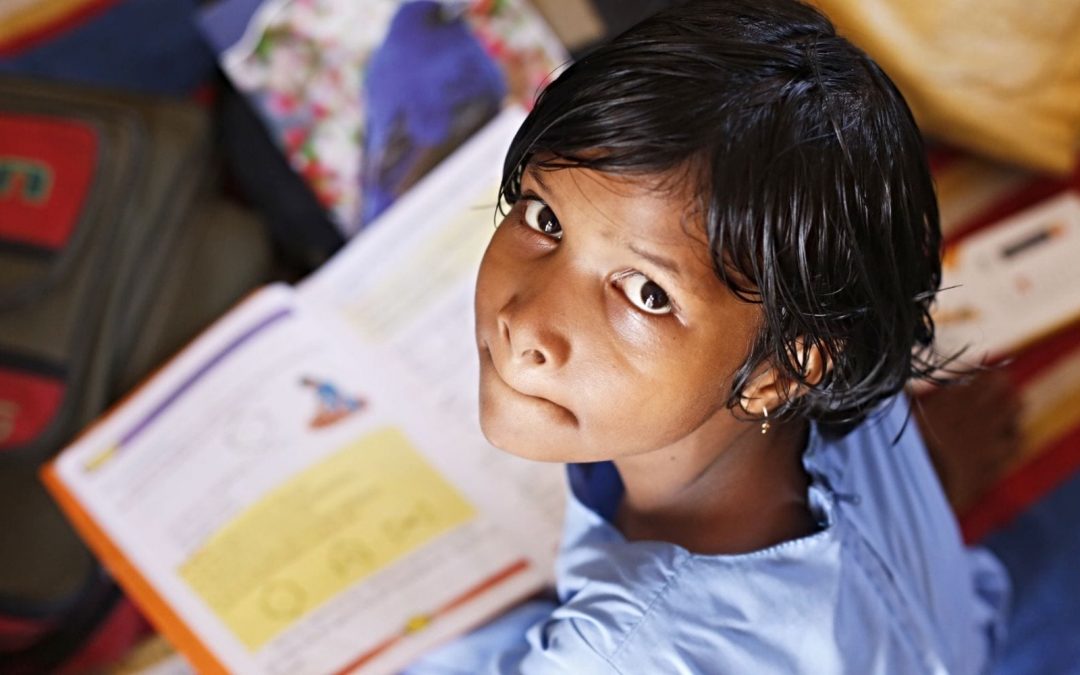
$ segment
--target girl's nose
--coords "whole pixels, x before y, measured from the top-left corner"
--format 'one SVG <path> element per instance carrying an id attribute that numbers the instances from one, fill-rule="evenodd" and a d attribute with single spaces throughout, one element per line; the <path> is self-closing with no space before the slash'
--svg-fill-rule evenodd
<path id="1" fill-rule="evenodd" d="M 530 297 L 516 295 L 500 310 L 498 319 L 501 335 L 514 366 L 521 368 L 558 368 L 566 362 L 570 353 L 570 344 L 560 323 L 562 319 L 560 313 L 541 296 L 534 295 Z"/>

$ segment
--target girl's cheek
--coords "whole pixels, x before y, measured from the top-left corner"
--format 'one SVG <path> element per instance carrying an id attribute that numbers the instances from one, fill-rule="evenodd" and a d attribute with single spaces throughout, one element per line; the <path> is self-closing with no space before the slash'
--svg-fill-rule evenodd
<path id="1" fill-rule="evenodd" d="M 475 306 L 478 323 L 494 321 L 494 314 L 515 291 L 518 280 L 512 271 L 515 267 L 514 261 L 506 256 L 505 251 L 493 241 L 485 253 L 480 266 L 476 283 Z"/>
<path id="2" fill-rule="evenodd" d="M 667 355 L 663 353 L 666 344 L 670 344 L 670 317 L 653 317 L 636 310 L 622 294 L 621 290 L 615 287 L 610 287 L 605 295 L 605 323 L 612 333 L 612 344 L 623 352 L 624 358 L 639 367 L 644 363 L 664 359 Z"/>
<path id="3" fill-rule="evenodd" d="M 508 229 L 514 226 L 505 222 L 496 232 L 481 261 L 477 285 L 479 293 L 499 293 L 499 289 L 510 289 L 517 281 L 517 276 L 527 273 L 523 267 L 522 245 L 514 240 L 516 235 Z"/>

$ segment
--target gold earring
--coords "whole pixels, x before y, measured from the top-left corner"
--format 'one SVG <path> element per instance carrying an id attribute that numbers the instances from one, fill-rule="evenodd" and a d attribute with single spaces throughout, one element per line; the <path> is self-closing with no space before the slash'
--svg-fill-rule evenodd
<path id="1" fill-rule="evenodd" d="M 767 408 L 763 405 L 764 420 L 761 425 L 761 433 L 765 435 L 770 427 L 768 420 L 768 412 Z"/>

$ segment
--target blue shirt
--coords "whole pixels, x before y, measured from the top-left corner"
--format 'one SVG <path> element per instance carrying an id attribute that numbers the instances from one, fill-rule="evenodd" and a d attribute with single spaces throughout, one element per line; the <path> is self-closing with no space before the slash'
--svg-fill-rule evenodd
<path id="1" fill-rule="evenodd" d="M 530 603 L 423 660 L 408 673 L 762 673 L 983 673 L 1001 639 L 1008 584 L 1002 566 L 986 551 L 966 549 L 913 422 L 906 424 L 907 403 L 901 399 L 886 407 L 842 439 L 828 441 L 812 428 L 803 463 L 812 480 L 807 500 L 822 529 L 812 535 L 741 555 L 701 555 L 666 542 L 628 542 L 609 521 L 621 496 L 621 483 L 611 463 L 569 466 L 570 492 L 563 543 L 557 565 L 558 603 Z"/>

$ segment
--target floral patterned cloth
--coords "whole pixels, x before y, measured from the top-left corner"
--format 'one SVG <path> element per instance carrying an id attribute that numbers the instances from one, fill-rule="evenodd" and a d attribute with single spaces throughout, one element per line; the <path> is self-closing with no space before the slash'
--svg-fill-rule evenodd
<path id="1" fill-rule="evenodd" d="M 509 100 L 529 102 L 542 85 L 567 58 L 564 49 L 526 0 L 245 0 L 225 0 L 221 3 L 252 7 L 242 35 L 229 45 L 218 45 L 221 65 L 234 84 L 251 99 L 290 163 L 306 181 L 344 235 L 350 237 Z M 369 134 L 383 139 L 377 147 L 365 142 Z M 385 65 L 373 82 L 372 62 Z M 365 153 L 380 152 L 379 161 L 366 161 Z M 502 80 L 501 88 L 491 82 L 493 73 Z M 476 106 L 476 96 L 488 103 Z M 375 119 L 385 126 L 371 128 Z M 486 78 L 488 86 L 476 86 Z"/>

